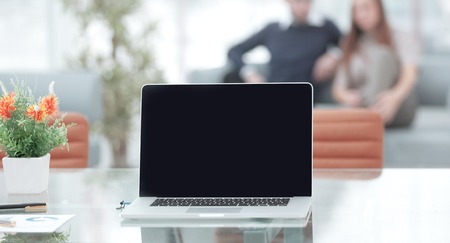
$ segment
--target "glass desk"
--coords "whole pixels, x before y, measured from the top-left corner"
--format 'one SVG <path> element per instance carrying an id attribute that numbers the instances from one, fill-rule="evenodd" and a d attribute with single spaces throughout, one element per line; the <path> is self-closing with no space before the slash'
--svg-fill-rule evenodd
<path id="1" fill-rule="evenodd" d="M 312 215 L 306 226 L 302 227 L 293 226 L 286 222 L 270 221 L 243 222 L 237 225 L 230 225 L 214 223 L 203 225 L 190 224 L 173 227 L 169 224 L 154 225 L 154 222 L 142 225 L 130 225 L 123 222 L 119 215 L 120 211 L 116 209 L 122 200 L 130 201 L 138 195 L 138 169 L 52 169 L 50 174 L 49 191 L 37 196 L 6 195 L 2 169 L 0 172 L 0 203 L 9 203 L 29 201 L 48 201 L 48 210 L 46 214 L 71 214 L 76 215 L 58 230 L 68 236 L 68 242 L 165 242 L 169 243 L 210 242 L 332 242 L 450 242 L 450 197 L 448 192 L 450 187 L 450 169 L 394 169 L 372 170 L 314 170 Z M 6 238 L 1 232 L 0 237 Z"/>

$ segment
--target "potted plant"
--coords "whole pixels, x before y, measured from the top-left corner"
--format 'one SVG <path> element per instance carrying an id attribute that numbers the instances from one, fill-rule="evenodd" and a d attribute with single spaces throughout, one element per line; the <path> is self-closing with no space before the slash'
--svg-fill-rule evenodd
<path id="1" fill-rule="evenodd" d="M 68 232 L 53 232 L 51 233 L 10 233 L 6 234 L 2 237 L 0 242 L 3 243 L 22 243 L 30 242 L 53 243 L 62 243 L 69 242 L 70 233 Z"/>
<path id="2" fill-rule="evenodd" d="M 40 193 L 48 189 L 48 178 L 50 158 L 50 152 L 54 147 L 68 148 L 67 133 L 67 128 L 75 124 L 70 124 L 66 125 L 63 121 L 65 114 L 60 114 L 58 110 L 58 98 L 54 91 L 54 81 L 49 86 L 49 92 L 47 96 L 35 100 L 33 91 L 23 82 L 13 82 L 14 91 L 8 91 L 0 81 L 1 88 L 3 93 L 0 99 L 0 146 L 7 156 L 2 159 L 7 192 L 13 194 L 31 194 Z"/>
<path id="3" fill-rule="evenodd" d="M 162 72 L 156 62 L 156 58 L 151 46 L 156 28 L 156 22 L 146 19 L 150 15 L 145 8 L 145 1 L 139 0 L 127 0 L 115 1 L 113 5 L 110 0 L 93 0 L 89 1 L 69 0 L 61 1 L 69 12 L 73 14 L 80 26 L 81 39 L 86 41 L 77 41 L 77 48 L 73 50 L 78 50 L 69 61 L 70 66 L 75 69 L 90 70 L 100 73 L 103 84 L 103 94 L 104 112 L 101 124 L 97 124 L 100 132 L 106 137 L 111 146 L 113 158 L 113 167 L 129 167 L 127 156 L 130 136 L 133 129 L 133 119 L 138 113 L 141 86 L 147 83 L 165 83 Z M 90 41 L 90 30 L 100 28 L 108 32 L 108 35 L 95 35 L 95 42 Z M 108 51 L 104 52 L 95 47 L 97 41 L 102 42 Z"/>

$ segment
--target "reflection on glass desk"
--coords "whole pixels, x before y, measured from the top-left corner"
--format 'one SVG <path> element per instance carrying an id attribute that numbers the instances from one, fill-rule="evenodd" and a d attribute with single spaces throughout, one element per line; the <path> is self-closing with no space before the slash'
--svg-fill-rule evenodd
<path id="1" fill-rule="evenodd" d="M 141 227 L 141 232 L 142 242 L 214 242 L 219 243 L 232 242 L 255 243 L 286 242 L 284 243 L 295 242 L 312 242 L 312 220 L 309 220 L 305 226 L 303 222 L 295 222 L 291 220 L 277 220 L 273 219 L 261 220 L 203 220 L 183 220 L 184 222 L 165 220 L 161 223 L 156 220 L 139 220 L 122 224 L 125 227 Z"/>
<path id="2" fill-rule="evenodd" d="M 450 186 L 450 169 L 394 169 L 372 170 L 314 170 L 312 215 L 306 226 L 290 226 L 275 220 L 257 221 L 252 224 L 245 222 L 235 225 L 229 225 L 205 221 L 206 225 L 184 224 L 172 224 L 169 220 L 156 225 L 151 222 L 141 225 L 128 224 L 120 218 L 119 202 L 123 200 L 130 201 L 138 195 L 138 169 L 51 169 L 49 191 L 40 195 L 28 196 L 6 194 L 2 169 L 0 172 L 0 203 L 10 203 L 40 201 L 48 201 L 48 214 L 74 214 L 75 216 L 58 231 L 66 235 L 67 242 L 194 242 L 198 243 L 207 242 L 354 242 L 450 242 L 450 232 L 448 228 L 450 220 L 450 197 L 448 193 Z M 0 233 L 0 237 L 8 237 Z"/>

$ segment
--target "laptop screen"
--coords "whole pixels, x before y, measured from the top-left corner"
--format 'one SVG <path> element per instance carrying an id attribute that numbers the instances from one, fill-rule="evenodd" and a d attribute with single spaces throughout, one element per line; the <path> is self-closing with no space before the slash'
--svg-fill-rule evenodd
<path id="1" fill-rule="evenodd" d="M 266 84 L 156 84 L 145 85 L 142 89 L 141 122 L 140 177 L 140 196 L 175 197 L 275 197 L 310 196 L 312 184 L 312 87 L 306 83 L 270 83 Z"/>

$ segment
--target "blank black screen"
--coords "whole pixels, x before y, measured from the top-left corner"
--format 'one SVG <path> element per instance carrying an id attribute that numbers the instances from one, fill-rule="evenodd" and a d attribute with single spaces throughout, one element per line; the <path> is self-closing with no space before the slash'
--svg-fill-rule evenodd
<path id="1" fill-rule="evenodd" d="M 179 197 L 238 197 L 307 196 L 311 195 L 312 157 L 312 87 L 305 83 L 274 83 L 272 84 L 185 84 L 173 85 L 158 84 L 146 85 L 142 88 L 141 127 L 140 196 Z"/>

